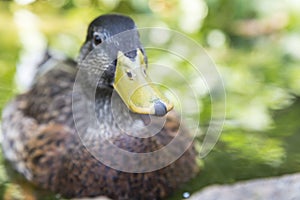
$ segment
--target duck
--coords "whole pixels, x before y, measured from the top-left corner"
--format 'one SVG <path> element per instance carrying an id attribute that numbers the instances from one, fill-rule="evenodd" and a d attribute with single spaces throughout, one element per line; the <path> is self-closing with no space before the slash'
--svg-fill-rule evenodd
<path id="1" fill-rule="evenodd" d="M 18 95 L 5 106 L 2 115 L 2 131 L 3 137 L 2 146 L 4 157 L 14 170 L 28 182 L 38 188 L 56 193 L 65 198 L 82 198 L 103 196 L 118 200 L 144 200 L 164 199 L 170 195 L 199 172 L 199 168 L 197 164 L 197 153 L 192 135 L 182 121 L 180 116 L 173 108 L 173 104 L 157 86 L 151 80 L 147 72 L 148 66 L 146 51 L 141 43 L 139 34 L 136 24 L 130 17 L 119 14 L 104 14 L 94 19 L 88 27 L 86 39 L 80 50 L 77 60 L 55 58 L 48 55 L 40 66 L 34 78 L 34 82 L 28 91 Z"/>

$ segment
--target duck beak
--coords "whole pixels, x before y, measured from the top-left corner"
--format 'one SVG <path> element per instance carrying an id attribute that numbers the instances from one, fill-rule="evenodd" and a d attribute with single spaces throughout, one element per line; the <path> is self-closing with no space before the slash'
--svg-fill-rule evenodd
<path id="1" fill-rule="evenodd" d="M 115 79 L 113 84 L 114 88 L 127 106 L 132 112 L 142 114 L 148 114 L 160 116 L 164 115 L 173 108 L 173 104 L 162 94 L 154 83 L 150 79 L 146 73 L 146 66 L 143 54 L 140 49 L 137 49 L 137 53 L 134 62 L 126 56 L 120 51 L 118 52 L 118 56 L 115 74 Z"/>

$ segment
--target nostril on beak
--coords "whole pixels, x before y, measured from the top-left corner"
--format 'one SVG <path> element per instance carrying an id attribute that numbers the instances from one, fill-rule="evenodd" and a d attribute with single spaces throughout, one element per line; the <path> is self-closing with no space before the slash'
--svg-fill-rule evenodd
<path id="1" fill-rule="evenodd" d="M 159 100 L 157 101 L 156 101 L 154 105 L 155 115 L 159 116 L 163 116 L 167 113 L 167 109 L 164 103 Z"/>

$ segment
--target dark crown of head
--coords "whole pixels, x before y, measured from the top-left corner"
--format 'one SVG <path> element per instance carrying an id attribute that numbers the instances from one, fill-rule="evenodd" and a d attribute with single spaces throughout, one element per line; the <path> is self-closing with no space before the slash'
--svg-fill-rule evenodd
<path id="1" fill-rule="evenodd" d="M 134 21 L 129 17 L 121 15 L 113 14 L 106 14 L 108 15 L 103 15 L 99 17 L 92 21 L 90 25 L 89 24 L 88 32 L 86 40 L 88 40 L 92 39 L 94 30 L 95 31 L 101 31 L 106 32 L 111 36 L 112 36 L 125 31 L 135 29 L 136 27 Z M 99 28 L 102 30 L 97 30 Z"/>

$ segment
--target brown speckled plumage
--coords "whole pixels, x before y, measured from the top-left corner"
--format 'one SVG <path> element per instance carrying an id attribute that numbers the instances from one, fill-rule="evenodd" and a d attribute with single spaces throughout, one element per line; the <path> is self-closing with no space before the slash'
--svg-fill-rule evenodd
<path id="1" fill-rule="evenodd" d="M 52 69 L 37 77 L 36 81 L 29 91 L 18 96 L 6 106 L 2 116 L 3 142 L 3 151 L 6 158 L 18 172 L 24 175 L 29 181 L 38 186 L 61 194 L 66 197 L 91 197 L 105 195 L 113 199 L 162 199 L 196 174 L 198 170 L 195 159 L 196 153 L 192 144 L 179 159 L 165 167 L 154 171 L 141 173 L 131 173 L 119 171 L 108 167 L 93 156 L 90 151 L 103 152 L 111 157 L 119 162 L 128 167 L 132 167 L 128 160 L 102 144 L 103 140 L 97 138 L 97 134 L 103 134 L 116 146 L 130 152 L 142 153 L 155 151 L 164 147 L 177 135 L 182 135 L 181 142 L 191 136 L 180 124 L 180 118 L 172 111 L 168 113 L 165 124 L 159 133 L 152 137 L 146 138 L 133 137 L 122 133 L 113 120 L 110 99 L 113 89 L 109 87 L 99 87 L 96 92 L 96 116 L 103 124 L 104 129 L 98 130 L 96 135 L 90 133 L 85 141 L 89 143 L 84 145 L 77 134 L 73 116 L 72 103 L 73 87 L 78 68 L 77 64 L 73 62 L 58 60 Z M 83 59 L 91 49 L 89 36 L 82 49 L 79 59 Z M 132 114 L 137 121 L 146 123 L 147 116 Z M 121 112 L 126 106 L 122 105 L 118 116 L 125 122 L 127 114 Z M 144 162 L 159 162 L 160 157 L 154 157 Z M 111 77 L 103 77 L 103 83 L 111 81 Z M 162 118 L 155 117 L 151 120 L 154 124 Z M 82 124 L 85 124 L 84 117 L 87 113 L 82 113 Z M 176 145 L 179 150 L 183 149 L 180 142 Z M 115 18 L 125 18 L 120 15 Z M 132 132 L 136 131 L 132 126 Z M 107 15 L 113 17 L 116 15 Z"/>

